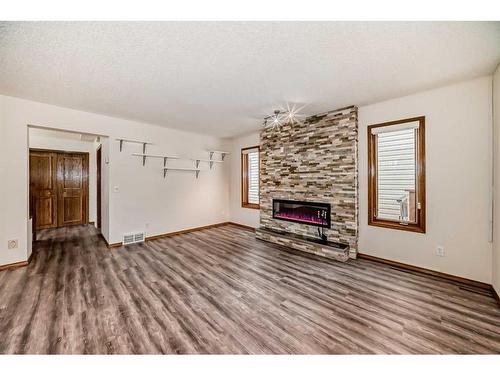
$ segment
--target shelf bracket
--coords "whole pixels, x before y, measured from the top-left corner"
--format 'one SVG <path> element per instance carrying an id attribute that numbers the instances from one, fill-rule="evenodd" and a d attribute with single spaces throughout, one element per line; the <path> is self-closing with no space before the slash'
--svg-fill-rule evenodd
<path id="1" fill-rule="evenodd" d="M 199 173 L 201 171 L 198 170 L 194 172 L 196 173 L 196 179 L 198 179 Z"/>
<path id="2" fill-rule="evenodd" d="M 167 169 L 164 169 L 163 172 L 163 176 L 165 180 L 166 177 Z"/>
<path id="3" fill-rule="evenodd" d="M 221 155 L 221 160 L 224 161 L 224 159 L 226 155 L 227 154 L 223 153 Z"/>
<path id="4" fill-rule="evenodd" d="M 147 143 L 143 143 L 143 154 L 144 154 L 146 154 L 146 147 Z M 143 158 L 143 166 L 145 166 L 146 158 L 146 156 L 144 155 Z"/>
<path id="5" fill-rule="evenodd" d="M 209 168 L 212 169 L 213 163 L 213 161 L 210 161 L 209 164 Z"/>
<path id="6" fill-rule="evenodd" d="M 151 143 L 146 141 L 132 140 L 127 139 L 123 138 L 116 138 L 117 141 L 119 141 L 119 151 L 122 152 L 123 148 L 123 144 L 128 142 L 137 144 L 141 144 L 143 145 L 142 149 L 144 155 L 146 152 L 146 145 L 149 144 L 153 144 Z"/>
<path id="7" fill-rule="evenodd" d="M 211 151 L 210 154 L 209 159 L 212 160 L 214 152 Z"/>
<path id="8" fill-rule="evenodd" d="M 197 169 L 199 166 L 200 160 L 196 160 L 196 163 L 195 164 Z"/>

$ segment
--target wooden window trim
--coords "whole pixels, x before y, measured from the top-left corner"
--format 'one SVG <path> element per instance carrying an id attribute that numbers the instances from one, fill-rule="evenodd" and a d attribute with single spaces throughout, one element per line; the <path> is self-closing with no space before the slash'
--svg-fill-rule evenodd
<path id="1" fill-rule="evenodd" d="M 241 196 L 241 207 L 245 208 L 256 209 L 260 209 L 260 204 L 248 203 L 248 178 L 247 174 L 248 166 L 247 154 L 242 153 L 244 151 L 252 149 L 257 149 L 259 153 L 259 180 L 260 178 L 260 146 L 254 146 L 241 149 L 241 189 L 242 187 Z M 260 200 L 260 193 L 259 195 L 259 202 Z"/>
<path id="2" fill-rule="evenodd" d="M 404 119 L 367 126 L 368 157 L 368 225 L 419 233 L 426 233 L 426 199 L 425 166 L 425 116 Z M 371 129 L 381 127 L 416 121 L 420 122 L 416 139 L 417 147 L 416 176 L 417 196 L 417 200 L 420 204 L 420 209 L 417 210 L 416 219 L 416 223 L 403 224 L 395 221 L 380 219 L 375 217 L 377 201 L 377 167 L 376 139 L 375 135 L 371 134 Z"/>

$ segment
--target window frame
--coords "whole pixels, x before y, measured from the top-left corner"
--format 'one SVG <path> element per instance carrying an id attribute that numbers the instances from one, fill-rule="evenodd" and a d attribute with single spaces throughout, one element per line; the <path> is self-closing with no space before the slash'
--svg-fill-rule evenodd
<path id="1" fill-rule="evenodd" d="M 254 146 L 250 147 L 246 147 L 241 149 L 241 190 L 242 188 L 241 195 L 241 207 L 245 208 L 256 209 L 260 209 L 260 160 L 261 162 L 260 153 L 260 146 Z M 251 203 L 248 202 L 248 172 L 247 174 L 248 166 L 248 153 L 243 152 L 252 149 L 257 149 L 259 156 L 259 204 Z"/>
<path id="2" fill-rule="evenodd" d="M 392 229 L 421 233 L 426 233 L 426 194 L 425 171 L 425 116 L 415 117 L 371 125 L 367 127 L 368 161 L 368 225 Z M 419 121 L 419 128 L 415 139 L 416 145 L 416 167 L 415 186 L 417 191 L 416 198 L 417 205 L 420 202 L 420 206 L 416 211 L 416 223 L 405 223 L 384 219 L 376 218 L 377 206 L 377 148 L 376 135 L 371 133 L 371 129 Z"/>

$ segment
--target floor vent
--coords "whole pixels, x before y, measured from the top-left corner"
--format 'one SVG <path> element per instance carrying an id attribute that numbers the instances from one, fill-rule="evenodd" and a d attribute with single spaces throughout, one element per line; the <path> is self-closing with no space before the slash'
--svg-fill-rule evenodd
<path id="1" fill-rule="evenodd" d="M 134 233 L 128 233 L 123 235 L 123 245 L 126 245 L 134 243 L 143 242 L 145 241 L 145 232 L 136 232 Z"/>

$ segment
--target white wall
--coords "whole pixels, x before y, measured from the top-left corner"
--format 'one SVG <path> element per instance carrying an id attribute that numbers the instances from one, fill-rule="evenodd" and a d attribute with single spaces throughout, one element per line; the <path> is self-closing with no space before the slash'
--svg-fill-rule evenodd
<path id="1" fill-rule="evenodd" d="M 484 282 L 491 283 L 492 246 L 490 242 L 491 196 L 491 76 L 469 81 L 359 108 L 359 185 L 360 209 L 359 252 L 451 274 Z M 426 116 L 426 149 L 427 233 L 423 234 L 394 230 L 367 225 L 367 125 L 422 115 Z M 439 257 L 434 254 L 438 245 L 445 245 L 445 257 Z"/>
<path id="2" fill-rule="evenodd" d="M 109 150 L 109 228 L 105 227 L 107 213 L 103 213 L 103 234 L 110 243 L 121 242 L 123 232 L 147 229 L 148 235 L 152 235 L 222 222 L 229 220 L 227 172 L 226 163 L 218 164 L 209 172 L 207 163 L 200 167 L 205 169 L 197 181 L 192 173 L 172 172 L 163 180 L 162 161 L 158 159 L 148 160 L 147 165 L 142 167 L 140 158 L 134 157 L 130 153 L 141 151 L 141 146 L 136 144 L 125 144 L 121 154 L 115 138 L 120 137 L 152 141 L 156 143 L 147 150 L 152 153 L 164 152 L 177 155 L 208 158 L 207 150 L 211 148 L 220 149 L 224 144 L 219 138 L 174 130 L 158 126 L 93 114 L 6 96 L 0 96 L 0 107 L 4 125 L 0 145 L 0 159 L 2 163 L 2 194 L 9 199 L 2 199 L 0 209 L 4 229 L 0 234 L 0 265 L 27 260 L 28 170 L 28 125 L 109 136 L 109 145 L 103 145 L 104 150 Z M 18 238 L 20 246 L 18 250 L 7 250 L 7 240 Z M 194 167 L 194 161 L 177 161 L 176 166 Z"/>
<path id="3" fill-rule="evenodd" d="M 244 225 L 250 226 L 255 228 L 259 226 L 259 210 L 255 209 L 241 207 L 241 148 L 256 146 L 260 144 L 260 132 L 255 132 L 250 134 L 239 137 L 232 138 L 229 143 L 230 150 L 231 154 L 230 165 L 230 221 Z"/>
<path id="4" fill-rule="evenodd" d="M 84 152 L 89 153 L 89 222 L 96 222 L 96 193 L 97 189 L 96 182 L 97 171 L 95 146 L 93 142 L 85 141 L 63 137 L 60 133 L 36 128 L 29 128 L 29 147 L 34 148 L 67 151 Z"/>
<path id="5" fill-rule="evenodd" d="M 4 116 L 5 103 L 4 98 L 0 95 L 0 150 L 3 149 L 4 144 L 4 140 L 6 135 Z M 5 197 L 5 186 L 4 182 L 6 179 L 6 167 L 8 160 L 4 157 L 0 157 L 0 197 Z M 6 213 L 2 205 L 2 209 L 0 209 L 0 239 L 5 240 L 5 225 L 7 218 Z M 11 254 L 14 259 L 16 254 L 9 252 L 2 256 L 9 260 Z M 7 246 L 3 243 L 1 249 Z"/>
<path id="6" fill-rule="evenodd" d="M 492 283 L 497 293 L 500 293 L 500 64 L 494 73 L 493 82 L 493 103 L 494 125 L 494 145 L 495 149 L 494 158 L 494 239 L 493 248 L 492 271 Z"/>

